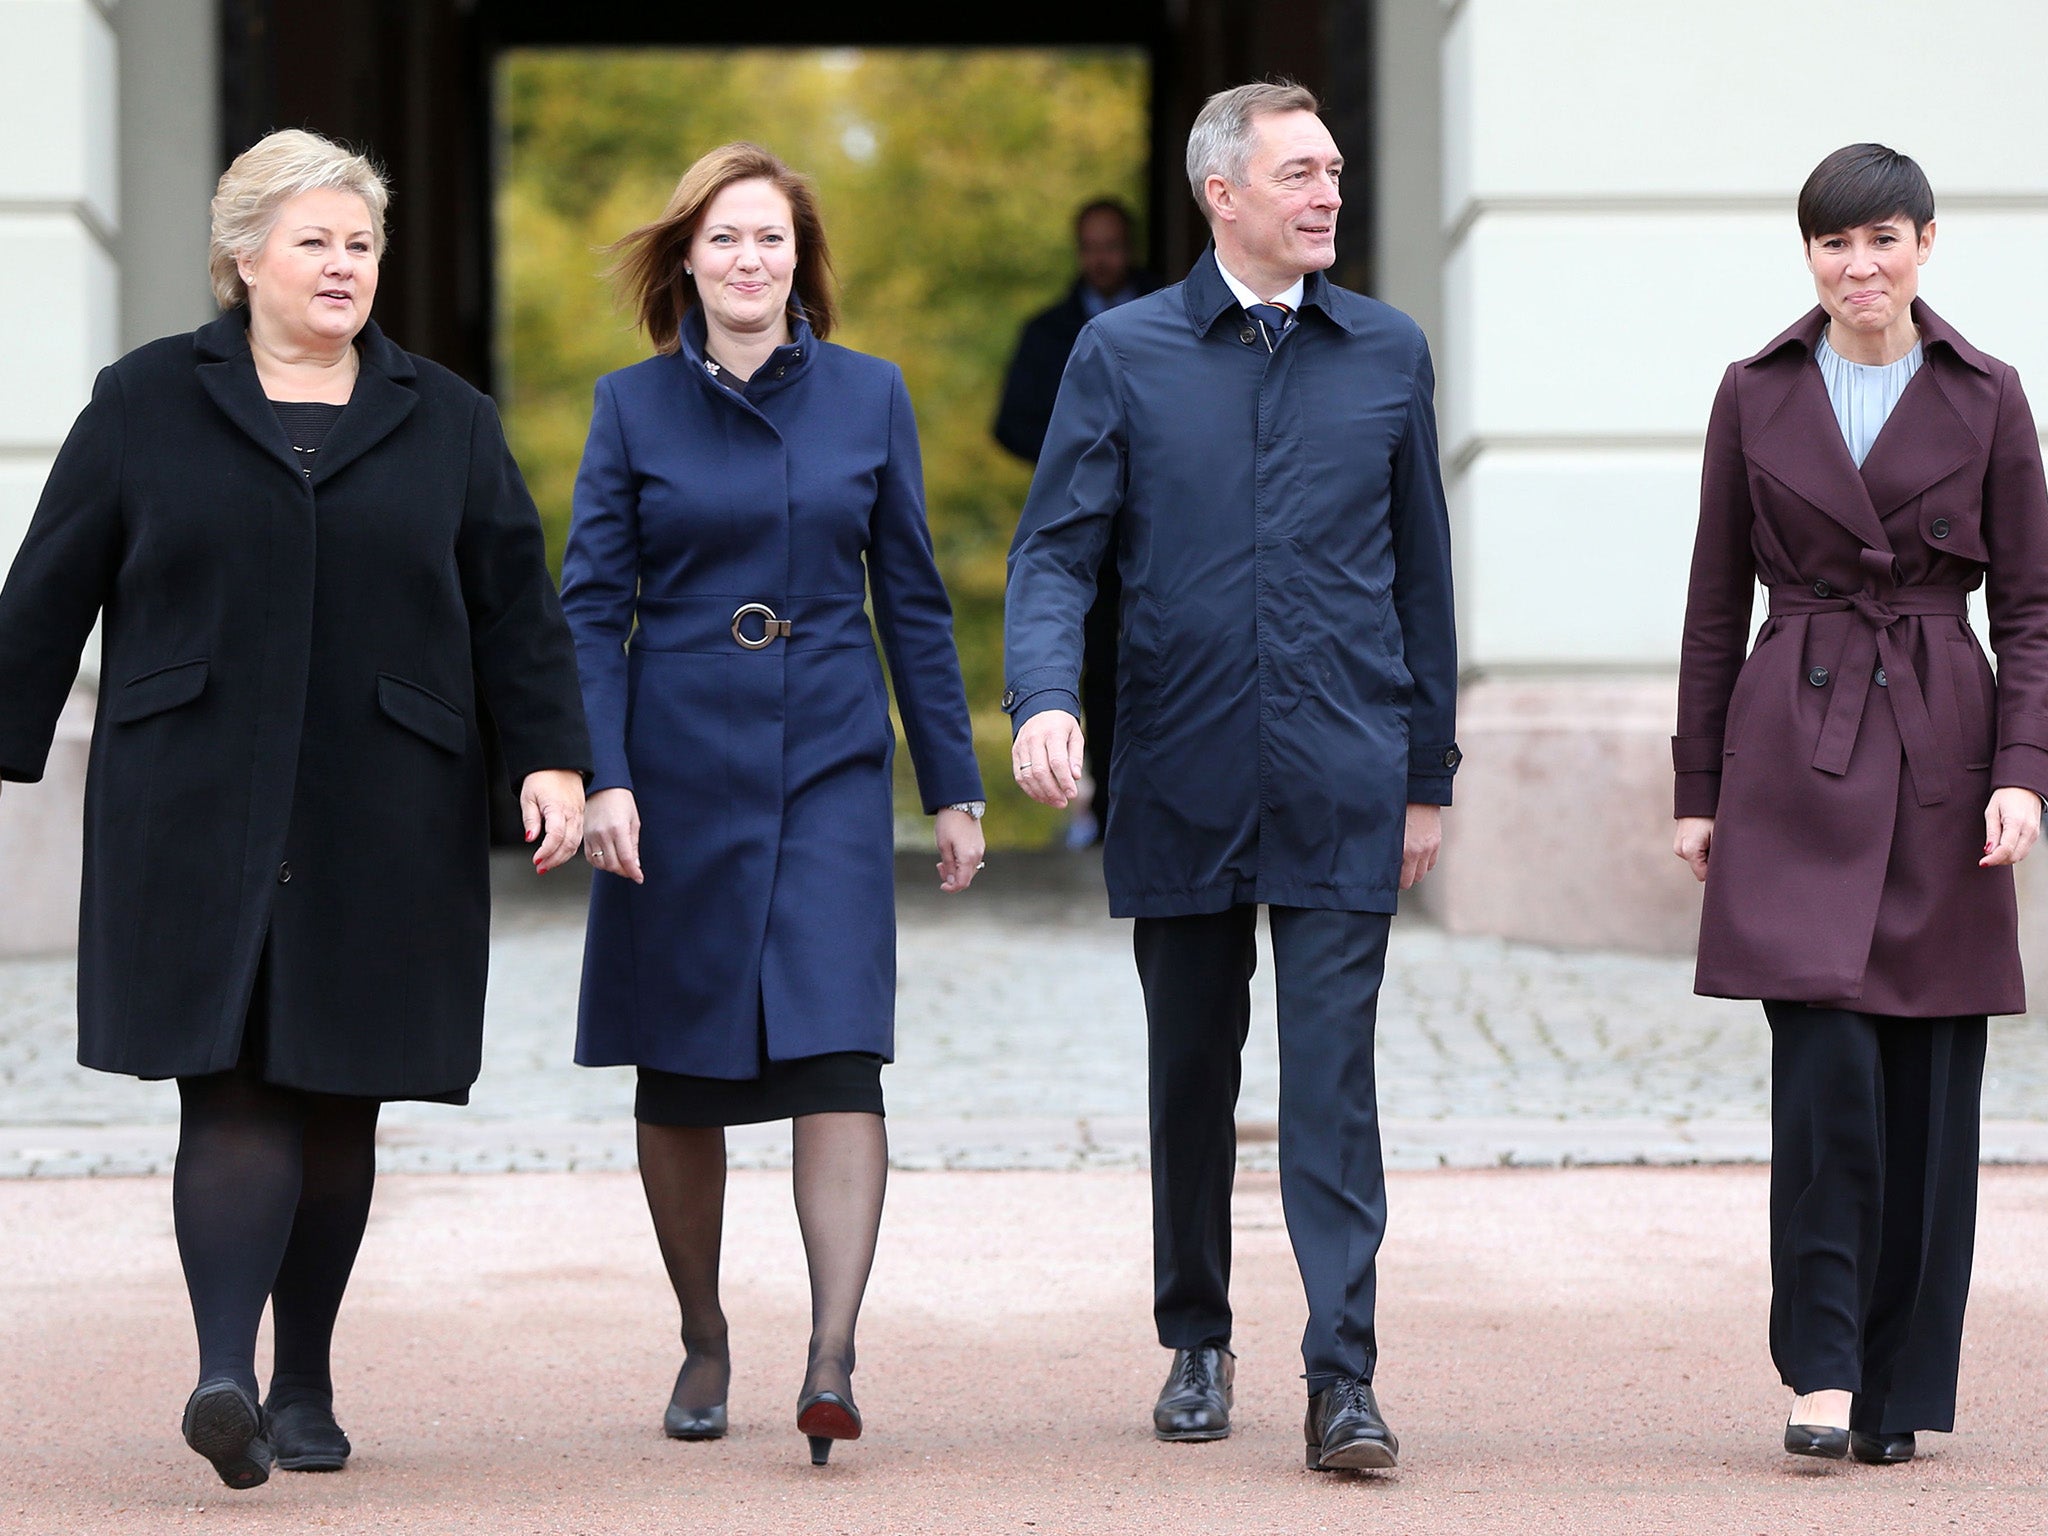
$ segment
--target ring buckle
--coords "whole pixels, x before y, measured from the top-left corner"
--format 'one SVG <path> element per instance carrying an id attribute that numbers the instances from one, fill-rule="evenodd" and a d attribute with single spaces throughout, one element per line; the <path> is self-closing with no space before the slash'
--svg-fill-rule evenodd
<path id="1" fill-rule="evenodd" d="M 738 645 L 749 650 L 761 650 L 777 639 L 789 640 L 792 632 L 791 621 L 777 617 L 772 608 L 762 603 L 749 603 L 736 610 L 731 623 L 731 634 Z M 759 639 L 749 639 L 742 628 L 743 621 L 750 617 L 759 617 L 763 622 L 763 633 Z"/>

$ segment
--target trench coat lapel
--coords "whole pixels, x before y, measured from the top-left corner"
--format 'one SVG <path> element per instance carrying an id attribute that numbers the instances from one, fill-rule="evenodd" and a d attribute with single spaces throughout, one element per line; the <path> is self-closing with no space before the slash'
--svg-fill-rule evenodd
<path id="1" fill-rule="evenodd" d="M 229 310 L 195 333 L 195 348 L 200 358 L 197 370 L 201 384 L 220 410 L 248 437 L 296 476 L 300 473 L 283 428 L 262 389 L 248 345 L 246 310 Z"/>
<path id="2" fill-rule="evenodd" d="M 1751 462 L 1822 512 L 1870 549 L 1890 557 L 1893 551 L 1865 478 L 1849 453 L 1813 352 L 1826 317 L 1819 306 L 1743 366 L 1770 372 L 1781 391 L 1774 400 L 1767 394 L 1761 403 L 1765 424 L 1748 446 Z"/>
<path id="3" fill-rule="evenodd" d="M 383 337 L 373 321 L 368 321 L 356 341 L 362 362 L 351 399 L 316 456 L 312 483 L 316 488 L 384 439 L 405 420 L 418 401 L 412 383 L 418 372 L 406 354 Z"/>
<path id="4" fill-rule="evenodd" d="M 1943 377 L 1949 354 L 1977 372 L 1990 373 L 1985 359 L 1918 299 L 1913 306 L 1927 356 L 1899 400 L 1862 466 L 1862 475 L 1877 513 L 1885 516 L 1983 454 L 1986 448 L 1960 412 Z"/>

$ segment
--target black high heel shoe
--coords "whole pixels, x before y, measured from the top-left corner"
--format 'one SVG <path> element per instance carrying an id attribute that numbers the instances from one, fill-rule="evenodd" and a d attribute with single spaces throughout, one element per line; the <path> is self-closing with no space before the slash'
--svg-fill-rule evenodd
<path id="1" fill-rule="evenodd" d="M 858 1440 L 861 1436 L 863 1427 L 860 1413 L 850 1397 L 831 1390 L 822 1390 L 803 1397 L 798 1406 L 797 1428 L 808 1437 L 812 1465 L 826 1466 L 834 1440 Z"/>
<path id="2" fill-rule="evenodd" d="M 1850 1433 L 1846 1428 L 1826 1425 L 1799 1424 L 1788 1422 L 1783 1434 L 1783 1447 L 1789 1454 L 1833 1460 L 1844 1460 L 1849 1453 Z"/>
<path id="3" fill-rule="evenodd" d="M 663 1425 L 665 1434 L 670 1438 L 687 1441 L 705 1441 L 723 1438 L 728 1432 L 727 1403 L 723 1400 L 703 1408 L 684 1407 L 678 1400 L 689 1365 L 687 1359 L 677 1376 L 671 1399 L 664 1412 Z"/>

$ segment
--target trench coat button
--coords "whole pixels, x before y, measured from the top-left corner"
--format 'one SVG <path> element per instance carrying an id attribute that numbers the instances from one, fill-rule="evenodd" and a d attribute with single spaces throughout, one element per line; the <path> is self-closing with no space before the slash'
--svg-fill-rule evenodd
<path id="1" fill-rule="evenodd" d="M 1826 599 L 1832 595 L 1832 590 L 1829 584 L 1824 580 L 1819 580 L 1813 583 L 1812 589 L 1815 596 L 1822 599 Z"/>
<path id="2" fill-rule="evenodd" d="M 1874 680 L 1877 686 L 1882 687 L 1888 687 L 1888 681 L 1886 673 L 1882 667 L 1876 671 Z"/>
<path id="3" fill-rule="evenodd" d="M 786 366 L 780 366 L 775 370 L 774 377 L 779 379 L 785 376 L 786 372 Z"/>
<path id="4" fill-rule="evenodd" d="M 278 884 L 289 884 L 292 878 L 292 870 L 288 861 L 280 864 L 277 876 Z"/>
<path id="5" fill-rule="evenodd" d="M 1930 532 L 1935 539 L 1945 539 L 1949 536 L 1950 530 L 1949 520 L 1943 517 L 1936 517 L 1930 527 Z"/>
<path id="6" fill-rule="evenodd" d="M 1448 769 L 1455 769 L 1462 762 L 1462 753 L 1460 749 L 1454 746 L 1447 749 L 1443 755 L 1443 765 Z"/>
<path id="7" fill-rule="evenodd" d="M 1014 707 L 1016 700 L 1015 689 L 1008 689 L 1003 693 L 1000 706 L 1006 711 Z"/>
<path id="8" fill-rule="evenodd" d="M 1823 687 L 1828 683 L 1830 675 L 1827 668 L 1818 666 L 1811 669 L 1807 676 L 1807 680 L 1813 687 Z"/>
<path id="9" fill-rule="evenodd" d="M 1238 337 L 1241 343 L 1248 345 L 1253 344 L 1256 340 L 1256 332 L 1248 326 L 1238 332 Z"/>

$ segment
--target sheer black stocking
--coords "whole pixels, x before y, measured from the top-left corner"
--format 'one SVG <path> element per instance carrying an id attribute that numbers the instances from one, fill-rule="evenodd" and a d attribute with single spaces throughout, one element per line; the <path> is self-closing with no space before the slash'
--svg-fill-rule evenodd
<path id="1" fill-rule="evenodd" d="M 812 1293 L 812 1331 L 803 1396 L 826 1389 L 848 1396 L 855 1363 L 855 1332 L 859 1311 L 874 1258 L 887 1180 L 887 1138 L 884 1117 L 872 1113 L 844 1112 L 798 1116 L 794 1121 L 793 1185 L 796 1209 L 805 1246 Z"/>
<path id="2" fill-rule="evenodd" d="M 180 1079 L 181 1130 L 173 1184 L 174 1221 L 199 1343 L 201 1381 L 225 1375 L 255 1395 L 254 1350 L 264 1304 L 276 1291 L 276 1388 L 297 1396 L 332 1393 L 328 1353 L 334 1322 L 368 1215 L 378 1102 L 306 1093 L 265 1084 L 250 1072 L 234 1071 Z"/>
<path id="3" fill-rule="evenodd" d="M 722 1128 L 662 1126 L 641 1121 L 636 1128 L 642 1182 L 663 1260 L 678 1302 L 685 1356 L 671 1400 L 685 1410 L 702 1411 L 727 1401 L 731 1373 L 727 1321 L 719 1301 L 719 1277 L 726 1170 L 725 1136 Z"/>

